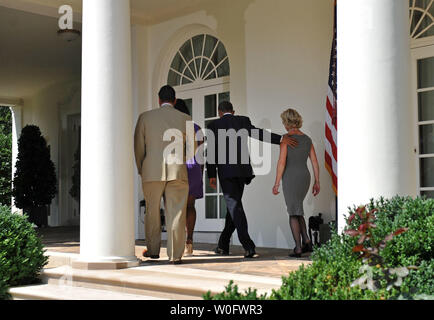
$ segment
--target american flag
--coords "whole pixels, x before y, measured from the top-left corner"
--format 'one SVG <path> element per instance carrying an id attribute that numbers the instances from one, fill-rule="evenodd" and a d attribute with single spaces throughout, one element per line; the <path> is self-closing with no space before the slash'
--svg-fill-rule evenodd
<path id="1" fill-rule="evenodd" d="M 328 86 L 328 93 L 326 107 L 327 110 L 326 115 L 326 120 L 325 133 L 326 137 L 325 144 L 325 165 L 332 178 L 334 192 L 337 196 L 337 14 L 337 6 L 335 0 L 334 11 L 334 31 L 331 55 L 330 64 L 330 70 Z"/>

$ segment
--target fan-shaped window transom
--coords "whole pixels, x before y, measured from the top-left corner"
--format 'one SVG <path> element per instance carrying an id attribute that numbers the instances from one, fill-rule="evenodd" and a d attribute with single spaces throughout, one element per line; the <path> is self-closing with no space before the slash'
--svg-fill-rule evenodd
<path id="1" fill-rule="evenodd" d="M 214 37 L 208 34 L 201 34 L 190 39 L 183 44 L 177 52 L 172 61 L 168 76 L 168 84 L 172 86 L 178 86 L 193 83 L 197 81 L 204 81 L 229 76 L 230 72 L 229 59 L 225 47 L 221 41 Z"/>

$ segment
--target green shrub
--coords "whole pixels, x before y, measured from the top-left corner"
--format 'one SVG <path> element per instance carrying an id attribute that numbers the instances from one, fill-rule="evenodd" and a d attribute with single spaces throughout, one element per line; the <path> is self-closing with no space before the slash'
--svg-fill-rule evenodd
<path id="1" fill-rule="evenodd" d="M 432 299 L 434 295 L 434 199 L 414 199 L 403 197 L 396 197 L 390 200 L 380 199 L 372 202 L 367 206 L 368 210 L 377 209 L 375 221 L 376 227 L 372 229 L 373 243 L 378 243 L 392 233 L 401 228 L 409 229 L 386 243 L 386 247 L 379 252 L 383 265 L 371 266 L 375 280 L 376 291 L 365 289 L 352 285 L 355 280 L 361 277 L 360 268 L 364 265 L 359 252 L 353 252 L 353 248 L 357 245 L 357 238 L 344 234 L 340 235 L 334 234 L 328 243 L 319 248 L 315 248 L 312 258 L 312 266 L 303 266 L 298 270 L 282 278 L 283 284 L 278 290 L 274 290 L 268 299 L 285 300 L 329 300 L 416 299 Z M 409 273 L 403 280 L 402 285 L 387 289 L 389 282 L 386 277 L 385 270 L 400 267 L 409 267 Z M 238 299 L 244 298 L 238 293 L 230 290 L 225 294 L 215 296 L 207 295 L 205 299 L 220 299 L 232 296 Z M 361 224 L 357 215 L 348 225 L 346 229 L 356 229 Z M 355 208 L 350 213 L 354 213 Z"/>
<path id="2" fill-rule="evenodd" d="M 250 289 L 250 288 L 243 293 L 240 293 L 237 285 L 234 285 L 233 281 L 230 281 L 229 285 L 227 286 L 225 291 L 222 293 L 212 296 L 210 292 L 204 295 L 204 299 L 207 300 L 265 300 L 267 295 L 263 295 L 259 296 L 256 289 L 254 290 Z"/>
<path id="3" fill-rule="evenodd" d="M 316 248 L 312 257 L 313 261 L 312 265 L 306 267 L 302 266 L 300 269 L 286 277 L 282 278 L 283 282 L 281 287 L 278 290 L 274 290 L 270 298 L 277 300 L 365 300 L 386 298 L 386 294 L 383 290 L 378 292 L 374 292 L 357 288 L 351 288 L 351 283 L 356 279 L 360 277 L 359 269 L 363 264 L 352 252 L 352 248 L 355 240 L 347 236 L 341 236 L 334 234 L 329 242 L 321 248 Z"/>
<path id="4" fill-rule="evenodd" d="M 3 279 L 0 279 L 0 301 L 3 300 L 9 300 L 10 298 L 10 296 L 8 292 L 8 287 Z"/>
<path id="5" fill-rule="evenodd" d="M 0 205 L 11 206 L 12 190 L 12 123 L 12 114 L 9 108 L 7 107 L 0 106 Z"/>
<path id="6" fill-rule="evenodd" d="M 25 285 L 35 283 L 39 274 L 43 267 L 47 264 L 48 258 L 44 256 L 43 246 L 32 224 L 28 222 L 27 217 L 11 213 L 9 207 L 0 207 L 0 277 L 9 287 Z"/>

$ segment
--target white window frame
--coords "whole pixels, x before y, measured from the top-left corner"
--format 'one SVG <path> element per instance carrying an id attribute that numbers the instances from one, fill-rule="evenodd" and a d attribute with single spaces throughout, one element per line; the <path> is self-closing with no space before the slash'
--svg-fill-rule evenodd
<path id="1" fill-rule="evenodd" d="M 430 191 L 434 191 L 434 187 L 421 187 L 421 171 L 420 160 L 423 158 L 429 158 L 434 157 L 434 154 L 420 154 L 420 126 L 428 124 L 434 124 L 434 120 L 430 121 L 419 121 L 419 108 L 418 93 L 426 91 L 434 90 L 434 87 L 430 88 L 418 89 L 417 82 L 418 84 L 418 71 L 417 64 L 418 60 L 427 58 L 434 57 L 434 40 L 430 46 L 420 47 L 412 49 L 411 57 L 412 71 L 412 90 L 413 94 L 412 99 L 412 103 L 414 112 L 415 126 L 415 142 L 416 150 L 415 148 L 417 175 L 416 179 L 418 195 L 422 195 L 422 192 Z"/>

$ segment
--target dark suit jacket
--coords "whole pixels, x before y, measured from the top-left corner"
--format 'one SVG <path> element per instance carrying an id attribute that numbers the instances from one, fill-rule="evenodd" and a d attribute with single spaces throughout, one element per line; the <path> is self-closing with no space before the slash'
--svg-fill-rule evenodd
<path id="1" fill-rule="evenodd" d="M 245 178 L 248 185 L 254 177 L 253 170 L 251 164 L 248 146 L 248 136 L 259 140 L 265 142 L 279 145 L 281 140 L 282 136 L 271 133 L 271 139 L 268 133 L 264 139 L 264 130 L 254 127 L 249 118 L 244 116 L 236 116 L 228 114 L 216 120 L 209 124 L 208 128 L 213 132 L 216 140 L 214 146 L 212 146 L 212 141 L 208 138 L 208 147 L 207 170 L 209 178 L 216 178 L 218 173 L 220 179 L 236 178 L 237 177 Z M 219 164 L 219 143 L 222 152 L 222 141 L 219 141 L 219 135 L 218 133 L 220 129 L 227 130 L 234 129 L 239 135 L 237 136 L 236 163 L 230 164 L 230 138 L 226 136 L 226 159 L 225 164 Z M 215 162 L 212 156 L 210 152 L 212 147 L 214 147 L 215 153 Z M 242 162 L 243 156 L 249 160 Z M 233 153 L 232 158 L 236 157 Z"/>

